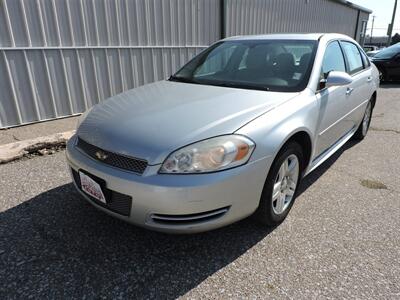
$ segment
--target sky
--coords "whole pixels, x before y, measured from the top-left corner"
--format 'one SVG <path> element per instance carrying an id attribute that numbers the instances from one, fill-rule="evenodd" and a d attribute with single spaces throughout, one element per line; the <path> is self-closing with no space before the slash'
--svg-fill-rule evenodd
<path id="1" fill-rule="evenodd" d="M 395 0 L 348 0 L 353 3 L 367 8 L 374 12 L 370 15 L 366 34 L 369 35 L 371 34 L 372 16 L 376 16 L 374 24 L 373 36 L 385 36 L 387 32 L 388 25 L 391 21 Z M 400 1 L 398 1 L 397 11 L 395 19 L 393 33 L 400 33 Z"/>

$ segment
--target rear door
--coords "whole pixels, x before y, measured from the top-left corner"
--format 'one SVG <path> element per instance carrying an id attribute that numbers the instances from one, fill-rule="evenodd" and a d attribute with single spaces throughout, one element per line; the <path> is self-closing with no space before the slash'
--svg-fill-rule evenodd
<path id="1" fill-rule="evenodd" d="M 316 157 L 321 154 L 348 132 L 351 127 L 344 119 L 348 111 L 347 94 L 346 96 L 347 86 L 334 86 L 336 87 L 323 88 L 315 94 L 320 104 L 319 113 L 319 121 L 317 131 L 315 155 Z M 332 41 L 327 46 L 323 60 L 321 74 L 321 79 L 326 79 L 330 71 L 337 71 L 346 72 L 346 67 L 343 53 L 338 41 Z"/>
<path id="2" fill-rule="evenodd" d="M 366 106 L 373 92 L 373 86 L 372 69 L 368 60 L 363 56 L 364 54 L 360 50 L 356 44 L 348 41 L 340 41 L 345 56 L 347 73 L 352 76 L 353 82 L 348 87 L 346 91 L 346 105 L 348 113 L 345 117 L 345 122 L 350 123 L 349 127 L 354 127 L 358 126 L 364 114 Z"/>

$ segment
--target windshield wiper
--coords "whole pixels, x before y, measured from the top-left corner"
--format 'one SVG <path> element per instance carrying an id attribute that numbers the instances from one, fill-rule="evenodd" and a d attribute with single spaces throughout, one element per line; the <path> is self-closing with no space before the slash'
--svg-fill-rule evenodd
<path id="1" fill-rule="evenodd" d="M 269 91 L 270 89 L 270 88 L 266 86 L 256 85 L 247 84 L 243 83 L 231 82 L 207 82 L 208 84 L 217 86 L 235 88 L 247 89 L 256 90 L 260 90 Z"/>
<path id="2" fill-rule="evenodd" d="M 223 87 L 238 88 L 244 89 L 259 90 L 270 91 L 270 87 L 261 85 L 255 85 L 242 83 L 225 81 L 202 80 L 194 80 L 190 78 L 172 75 L 169 78 L 170 81 L 198 84 L 205 85 L 210 85 Z"/>
<path id="3" fill-rule="evenodd" d="M 195 83 L 192 79 L 184 77 L 179 76 L 171 75 L 168 80 L 171 81 L 181 82 L 188 83 Z"/>

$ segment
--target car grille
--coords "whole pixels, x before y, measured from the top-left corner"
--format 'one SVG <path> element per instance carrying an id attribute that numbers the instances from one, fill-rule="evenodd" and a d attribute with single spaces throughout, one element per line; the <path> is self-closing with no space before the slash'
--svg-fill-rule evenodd
<path id="1" fill-rule="evenodd" d="M 118 168 L 134 172 L 140 174 L 144 172 L 147 167 L 148 163 L 144 160 L 126 156 L 107 151 L 100 148 L 96 146 L 90 144 L 78 137 L 77 146 L 78 150 L 79 149 L 87 155 L 96 160 L 108 165 Z M 99 159 L 95 154 L 101 152 L 103 155 L 104 159 Z"/>
<path id="2" fill-rule="evenodd" d="M 129 216 L 130 214 L 132 203 L 132 198 L 129 196 L 106 188 L 102 188 L 103 192 L 106 196 L 106 204 L 96 199 L 85 193 L 85 195 L 98 205 L 106 208 L 114 212 L 125 216 Z M 73 176 L 75 182 L 78 188 L 82 191 L 79 173 L 73 169 L 71 169 Z M 96 176 L 91 175 L 92 178 Z"/>

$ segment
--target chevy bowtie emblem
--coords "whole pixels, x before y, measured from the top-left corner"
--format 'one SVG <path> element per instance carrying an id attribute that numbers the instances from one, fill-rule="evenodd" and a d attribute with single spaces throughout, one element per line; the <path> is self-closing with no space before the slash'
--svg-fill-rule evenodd
<path id="1" fill-rule="evenodd" d="M 95 151 L 95 156 L 100 160 L 105 161 L 103 160 L 107 159 L 108 155 L 104 152 L 100 150 L 96 152 Z"/>

